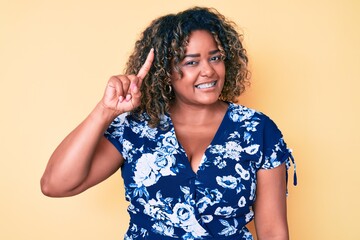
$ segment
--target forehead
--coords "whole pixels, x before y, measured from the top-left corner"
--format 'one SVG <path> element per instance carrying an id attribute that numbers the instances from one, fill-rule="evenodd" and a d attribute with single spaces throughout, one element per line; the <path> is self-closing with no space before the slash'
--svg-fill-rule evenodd
<path id="1" fill-rule="evenodd" d="M 212 50 L 216 50 L 218 47 L 214 37 L 211 33 L 205 30 L 196 30 L 192 32 L 191 32 L 188 39 L 188 43 L 186 47 L 186 52 L 191 51 L 195 51 L 206 50 L 210 51 Z"/>

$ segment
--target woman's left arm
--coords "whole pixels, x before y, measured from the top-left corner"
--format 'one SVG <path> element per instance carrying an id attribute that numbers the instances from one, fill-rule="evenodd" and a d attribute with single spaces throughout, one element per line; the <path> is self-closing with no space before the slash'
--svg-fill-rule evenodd
<path id="1" fill-rule="evenodd" d="M 257 173 L 257 181 L 256 200 L 254 205 L 255 221 L 255 226 L 258 240 L 288 240 L 289 236 L 287 220 L 286 201 L 286 167 L 284 163 L 273 169 L 266 170 L 261 168 Z"/>

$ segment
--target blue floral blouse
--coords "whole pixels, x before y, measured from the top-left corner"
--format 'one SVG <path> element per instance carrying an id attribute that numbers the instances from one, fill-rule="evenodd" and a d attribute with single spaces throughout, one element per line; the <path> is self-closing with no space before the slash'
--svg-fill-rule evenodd
<path id="1" fill-rule="evenodd" d="M 225 240 L 254 239 L 245 225 L 253 219 L 252 206 L 255 200 L 256 184 L 256 174 L 259 169 L 272 169 L 285 162 L 288 169 L 293 158 L 290 151 L 283 140 L 281 132 L 270 118 L 261 113 L 240 105 L 229 103 L 227 111 L 215 136 L 205 152 L 198 170 L 196 174 L 192 169 L 184 149 L 178 141 L 169 115 L 164 116 L 158 128 L 150 128 L 147 123 L 148 118 L 145 113 L 142 120 L 133 118 L 130 114 L 125 113 L 117 117 L 104 134 L 117 148 L 125 160 L 121 170 L 124 181 L 126 198 L 130 203 L 128 209 L 130 216 L 130 222 L 128 230 L 125 236 L 125 240 L 136 239 L 160 240 L 175 239 L 208 239 Z"/>

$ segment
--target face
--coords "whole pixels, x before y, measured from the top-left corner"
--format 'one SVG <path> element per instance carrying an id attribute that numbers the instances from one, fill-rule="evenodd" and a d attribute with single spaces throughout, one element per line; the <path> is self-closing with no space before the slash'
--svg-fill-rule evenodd
<path id="1" fill-rule="evenodd" d="M 181 79 L 180 75 L 174 71 L 172 75 L 172 85 L 175 95 L 175 103 L 180 103 L 200 105 L 208 105 L 217 102 L 223 87 L 225 79 L 225 65 L 221 57 L 221 54 L 213 37 L 208 31 L 202 30 L 197 30 L 192 32 L 189 38 L 189 42 L 186 48 L 185 58 L 178 64 L 183 74 Z"/>

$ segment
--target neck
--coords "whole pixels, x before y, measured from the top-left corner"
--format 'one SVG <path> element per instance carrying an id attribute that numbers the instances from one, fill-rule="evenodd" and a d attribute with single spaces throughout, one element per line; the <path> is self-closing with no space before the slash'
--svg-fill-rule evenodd
<path id="1" fill-rule="evenodd" d="M 214 118 L 219 116 L 219 113 L 222 117 L 228 108 L 228 104 L 219 100 L 214 103 L 209 105 L 196 105 L 182 104 L 174 102 L 170 108 L 170 115 L 173 121 L 182 124 L 186 124 L 190 123 L 193 125 L 199 125 L 204 124 L 207 122 L 211 122 Z"/>

